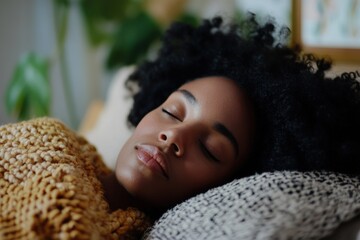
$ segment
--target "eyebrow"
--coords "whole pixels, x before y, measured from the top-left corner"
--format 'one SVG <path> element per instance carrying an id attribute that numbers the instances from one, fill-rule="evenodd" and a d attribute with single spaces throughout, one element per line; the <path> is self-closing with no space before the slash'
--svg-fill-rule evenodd
<path id="1" fill-rule="evenodd" d="M 217 122 L 217 123 L 214 124 L 213 128 L 218 132 L 224 136 L 230 141 L 234 148 L 235 152 L 235 156 L 237 157 L 239 153 L 239 149 L 237 141 L 233 134 L 231 133 L 229 129 L 225 127 L 222 123 Z"/>
<path id="2" fill-rule="evenodd" d="M 214 129 L 221 134 L 227 138 L 231 143 L 235 151 L 235 156 L 237 157 L 239 153 L 239 149 L 238 144 L 236 139 L 229 129 L 223 124 L 219 122 L 216 122 L 213 126 Z M 191 105 L 196 105 L 198 102 L 194 95 L 190 92 L 189 91 L 184 89 L 181 89 L 176 91 L 180 92 Z"/>
<path id="3" fill-rule="evenodd" d="M 192 105 L 193 105 L 197 104 L 197 100 L 193 94 L 187 90 L 183 89 L 179 89 L 181 90 L 176 90 L 181 93 L 182 93 L 182 94 L 188 102 Z"/>

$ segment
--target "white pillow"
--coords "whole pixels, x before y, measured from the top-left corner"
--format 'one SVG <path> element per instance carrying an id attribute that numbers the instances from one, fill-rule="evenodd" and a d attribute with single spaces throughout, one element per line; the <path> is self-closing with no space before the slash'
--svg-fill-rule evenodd
<path id="1" fill-rule="evenodd" d="M 135 68 L 134 66 L 121 68 L 111 82 L 107 94 L 107 98 L 105 104 L 95 125 L 91 130 L 83 134 L 86 139 L 94 145 L 102 156 L 106 164 L 109 168 L 114 169 L 119 151 L 125 142 L 130 136 L 132 131 L 127 125 L 127 116 L 132 104 L 132 100 L 124 86 L 125 82 L 129 75 L 133 72 Z"/>

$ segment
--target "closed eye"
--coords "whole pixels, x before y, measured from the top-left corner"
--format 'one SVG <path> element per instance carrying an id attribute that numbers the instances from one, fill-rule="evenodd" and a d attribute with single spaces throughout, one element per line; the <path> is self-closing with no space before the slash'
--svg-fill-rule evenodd
<path id="1" fill-rule="evenodd" d="M 201 150 L 205 156 L 207 158 L 215 162 L 219 162 L 218 163 L 221 161 L 213 155 L 205 145 L 203 142 L 199 140 L 199 146 Z"/>
<path id="2" fill-rule="evenodd" d="M 164 108 L 160 109 L 162 110 L 162 112 L 179 121 L 182 122 L 182 119 L 181 119 L 177 116 Z"/>

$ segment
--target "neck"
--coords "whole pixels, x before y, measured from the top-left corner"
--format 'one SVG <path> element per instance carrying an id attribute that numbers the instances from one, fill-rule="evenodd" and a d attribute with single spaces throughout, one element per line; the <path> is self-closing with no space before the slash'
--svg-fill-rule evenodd
<path id="1" fill-rule="evenodd" d="M 128 207 L 132 207 L 137 208 L 142 211 L 146 213 L 154 218 L 158 218 L 166 209 L 156 208 L 150 208 L 145 204 L 141 201 L 134 197 L 120 184 L 113 172 L 112 174 L 100 177 L 101 182 L 104 190 L 104 196 L 106 200 L 109 205 L 110 211 L 114 211 L 120 209 L 127 209 Z"/>
<path id="2" fill-rule="evenodd" d="M 104 196 L 108 203 L 111 211 L 114 211 L 118 209 L 125 209 L 129 207 L 138 207 L 135 205 L 137 205 L 135 200 L 132 195 L 130 195 L 128 191 L 120 184 L 116 178 L 115 173 L 112 173 L 112 174 L 100 177 L 100 180 L 103 186 L 104 192 Z"/>

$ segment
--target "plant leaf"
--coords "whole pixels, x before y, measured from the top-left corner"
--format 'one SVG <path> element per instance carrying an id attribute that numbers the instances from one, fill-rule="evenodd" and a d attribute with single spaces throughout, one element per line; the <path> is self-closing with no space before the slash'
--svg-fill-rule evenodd
<path id="1" fill-rule="evenodd" d="M 133 18 L 125 19 L 119 27 L 115 35 L 114 42 L 111 48 L 109 55 L 107 59 L 107 67 L 110 69 L 120 66 L 124 65 L 128 65 L 137 63 L 144 58 L 150 47 L 156 40 L 159 40 L 162 34 L 162 31 L 160 27 L 153 18 L 149 16 L 146 12 L 142 12 Z"/>
<path id="2" fill-rule="evenodd" d="M 142 10 L 143 6 L 143 1 L 141 0 L 98 0 L 80 0 L 79 2 L 81 11 L 83 16 L 86 29 L 90 43 L 94 46 L 101 44 L 110 40 L 112 35 L 113 29 L 111 26 L 117 26 L 124 19 L 130 16 L 135 15 Z"/>
<path id="3" fill-rule="evenodd" d="M 56 31 L 55 31 L 58 43 L 61 49 L 62 48 L 63 48 L 65 43 L 68 31 L 68 24 L 70 5 L 70 0 L 58 0 L 54 1 L 54 20 Z"/>
<path id="4" fill-rule="evenodd" d="M 50 108 L 50 85 L 48 77 L 48 69 L 49 67 L 47 61 L 34 53 L 27 53 L 19 61 L 15 69 L 11 80 L 6 90 L 5 97 L 5 103 L 8 112 L 15 115 L 20 120 L 21 120 L 48 115 Z"/>

